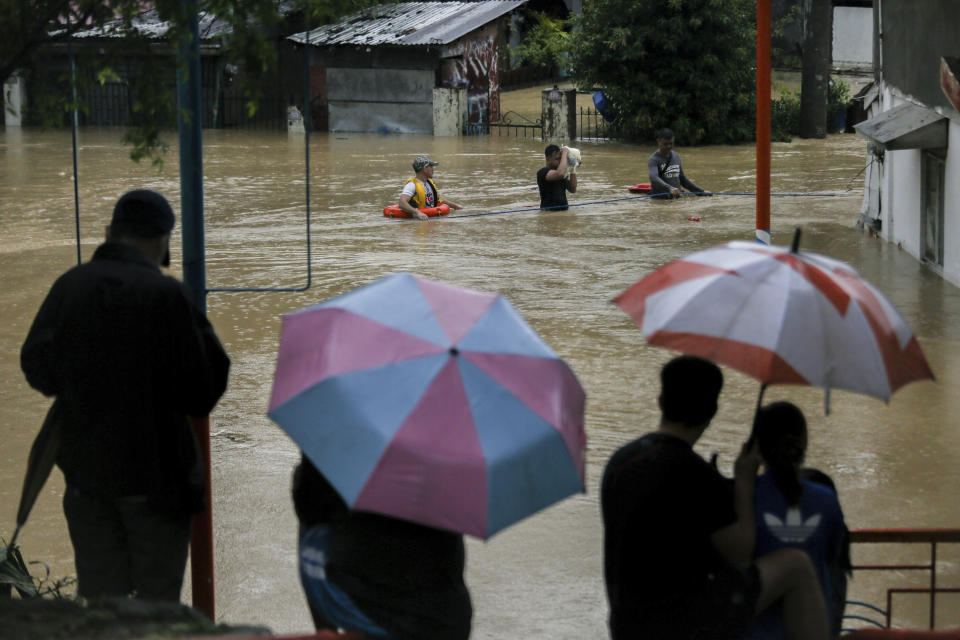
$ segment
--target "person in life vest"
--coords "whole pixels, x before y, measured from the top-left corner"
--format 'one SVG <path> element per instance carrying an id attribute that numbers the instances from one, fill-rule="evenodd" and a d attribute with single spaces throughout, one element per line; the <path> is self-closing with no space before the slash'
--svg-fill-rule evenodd
<path id="1" fill-rule="evenodd" d="M 452 209 L 458 210 L 463 207 L 447 199 L 441 199 L 436 186 L 432 179 L 434 171 L 433 167 L 439 164 L 425 155 L 419 155 L 414 160 L 412 165 L 416 175 L 408 180 L 403 187 L 398 204 L 401 210 L 421 220 L 427 220 L 428 216 L 417 209 L 439 206 L 442 202 L 446 204 Z"/>

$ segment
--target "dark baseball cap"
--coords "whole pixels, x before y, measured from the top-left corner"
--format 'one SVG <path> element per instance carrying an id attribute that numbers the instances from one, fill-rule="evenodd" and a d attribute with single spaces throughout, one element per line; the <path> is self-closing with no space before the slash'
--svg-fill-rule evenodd
<path id="1" fill-rule="evenodd" d="M 138 237 L 150 238 L 169 234 L 175 225 L 175 217 L 171 206 L 165 197 L 154 191 L 146 189 L 136 189 L 125 194 L 116 202 L 111 221 L 111 228 L 115 233 L 132 235 Z"/>

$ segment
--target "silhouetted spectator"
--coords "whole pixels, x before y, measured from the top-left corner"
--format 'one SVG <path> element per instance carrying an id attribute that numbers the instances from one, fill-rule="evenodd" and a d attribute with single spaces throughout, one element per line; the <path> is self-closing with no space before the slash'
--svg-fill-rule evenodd
<path id="1" fill-rule="evenodd" d="M 795 638 L 825 640 L 829 635 L 826 609 L 814 569 L 804 552 L 784 548 L 753 560 L 755 532 L 753 497 L 759 458 L 756 452 L 744 447 L 735 464 L 735 478 L 732 484 L 691 449 L 714 418 L 723 379 L 717 365 L 693 356 L 681 356 L 670 361 L 661 371 L 661 393 L 658 400 L 662 413 L 658 429 L 622 447 L 608 461 L 602 481 L 601 502 L 605 532 L 605 576 L 610 607 L 610 627 L 613 640 L 645 638 L 699 638 L 717 640 L 736 637 L 747 629 L 757 613 L 779 599 L 787 602 L 786 612 Z"/>
<path id="2" fill-rule="evenodd" d="M 833 636 L 840 634 L 846 590 L 846 576 L 845 569 L 849 569 L 849 536 L 835 490 L 805 479 L 801 470 L 807 446 L 806 421 L 800 409 L 788 402 L 775 402 L 762 407 L 757 414 L 755 433 L 766 470 L 757 480 L 755 503 L 757 526 L 756 555 L 787 547 L 800 548 L 808 554 L 817 572 L 829 612 Z M 760 617 L 745 638 L 771 640 L 785 637 L 782 607 L 775 606 Z M 825 475 L 811 470 L 808 474 Z"/>
<path id="3" fill-rule="evenodd" d="M 89 262 L 76 266 L 57 279 L 36 316 L 21 351 L 21 365 L 30 385 L 49 396 L 56 396 L 59 409 L 60 446 L 56 461 L 67 479 L 63 505 L 74 549 L 79 592 L 84 597 L 135 595 L 147 599 L 179 601 L 190 537 L 191 514 L 203 510 L 204 466 L 187 416 L 207 416 L 225 390 L 230 362 L 208 321 L 192 302 L 183 284 L 159 270 L 169 264 L 169 243 L 175 213 L 163 196 L 147 189 L 128 192 L 116 203 L 104 244 L 100 245 Z"/>

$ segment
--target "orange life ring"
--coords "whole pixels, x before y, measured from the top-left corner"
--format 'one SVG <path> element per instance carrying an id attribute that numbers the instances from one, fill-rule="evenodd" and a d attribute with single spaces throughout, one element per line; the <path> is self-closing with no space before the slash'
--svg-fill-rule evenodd
<path id="1" fill-rule="evenodd" d="M 443 216 L 448 215 L 450 211 L 449 205 L 443 203 L 438 206 L 418 209 L 421 212 L 430 217 Z M 407 213 L 400 209 L 399 205 L 395 204 L 384 208 L 383 213 L 385 217 L 394 218 L 413 218 L 411 214 Z"/>
<path id="2" fill-rule="evenodd" d="M 640 183 L 635 185 L 628 188 L 629 191 L 633 193 L 647 193 L 651 191 L 651 183 Z"/>

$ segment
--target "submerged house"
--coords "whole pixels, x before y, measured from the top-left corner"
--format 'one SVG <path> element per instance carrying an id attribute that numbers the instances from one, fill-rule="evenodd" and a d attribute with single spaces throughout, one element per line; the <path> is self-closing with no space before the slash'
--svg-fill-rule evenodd
<path id="1" fill-rule="evenodd" d="M 857 133 L 868 140 L 868 169 L 865 173 L 865 191 L 860 222 L 876 231 L 886 240 L 896 244 L 954 284 L 960 286 L 960 87 L 958 83 L 960 71 L 960 0 L 925 0 L 921 12 L 911 0 L 884 0 L 874 4 L 874 88 L 863 100 L 869 119 L 855 126 Z"/>
<path id="2" fill-rule="evenodd" d="M 441 111 L 453 111 L 457 127 L 490 121 L 491 115 L 499 113 L 499 71 L 508 53 L 510 14 L 527 0 L 482 0 L 474 2 L 406 2 L 372 7 L 333 24 L 289 36 L 295 43 L 311 45 L 311 99 L 314 127 L 331 131 L 435 133 L 435 116 L 441 116 Z"/>

